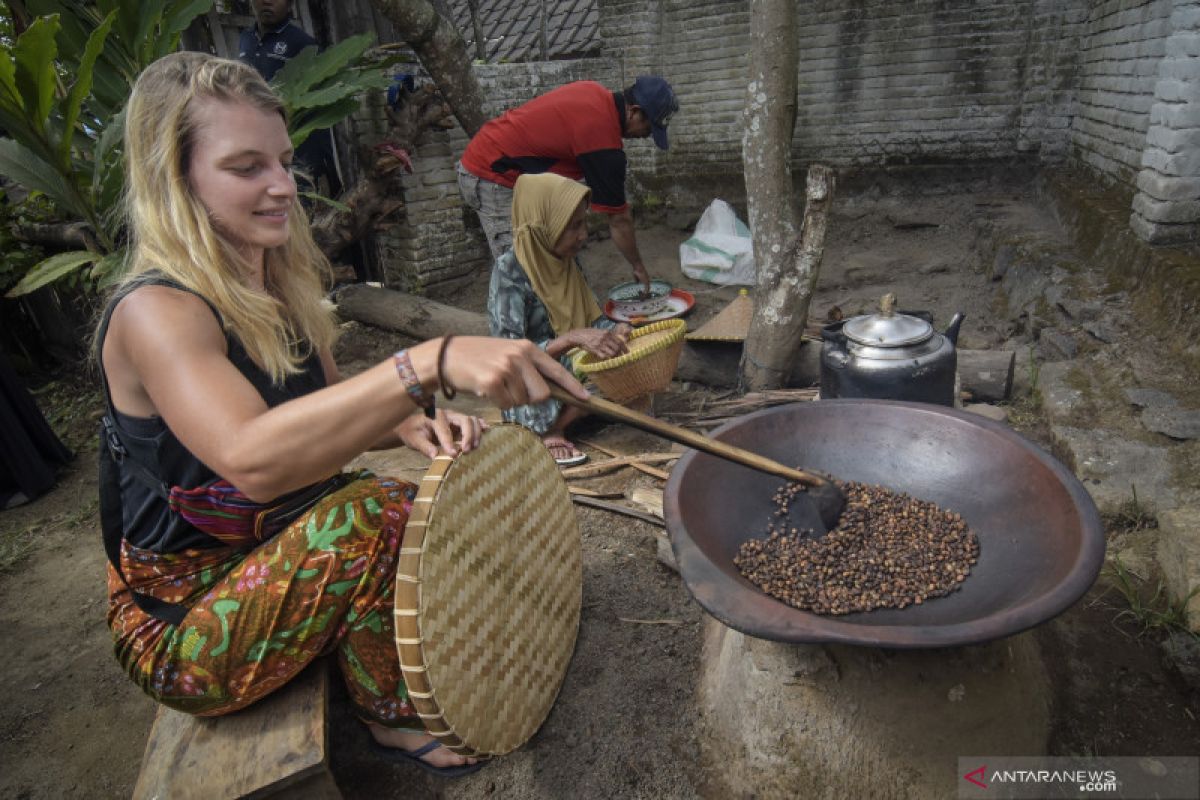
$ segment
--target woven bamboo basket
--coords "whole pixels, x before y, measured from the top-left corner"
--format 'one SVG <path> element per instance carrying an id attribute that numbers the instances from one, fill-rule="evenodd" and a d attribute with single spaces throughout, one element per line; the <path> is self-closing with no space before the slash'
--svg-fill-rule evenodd
<path id="1" fill-rule="evenodd" d="M 395 635 L 400 664 L 411 701 L 429 732 L 455 753 L 485 758 L 510 752 L 528 740 L 545 720 L 564 680 L 578 631 L 582 597 L 582 556 L 580 535 L 570 495 L 555 461 L 538 437 L 520 425 L 500 424 L 486 431 L 478 448 L 454 458 L 438 455 L 423 478 L 404 532 L 395 582 Z"/>
<path id="2" fill-rule="evenodd" d="M 674 375 L 681 352 L 687 327 L 683 320 L 673 319 L 658 322 L 634 329 L 629 338 L 627 353 L 610 359 L 596 360 L 589 354 L 582 356 L 575 367 L 595 382 L 605 397 L 616 403 L 626 403 L 666 389 Z"/>

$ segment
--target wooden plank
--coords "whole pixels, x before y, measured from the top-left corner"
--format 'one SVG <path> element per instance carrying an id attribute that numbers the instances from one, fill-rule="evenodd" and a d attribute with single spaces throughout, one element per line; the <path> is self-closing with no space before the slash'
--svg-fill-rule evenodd
<path id="1" fill-rule="evenodd" d="M 635 487 L 629 495 L 629 501 L 660 519 L 664 518 L 663 503 L 663 491 L 659 489 L 646 487 Z"/>
<path id="2" fill-rule="evenodd" d="M 288 795 L 310 798 L 341 798 L 328 767 L 329 756 L 327 726 L 328 680 L 326 663 L 318 661 L 281 689 L 248 708 L 224 717 L 201 718 L 161 707 L 152 728 L 133 795 L 134 800 L 212 800 L 216 798 L 266 798 L 285 790 Z"/>

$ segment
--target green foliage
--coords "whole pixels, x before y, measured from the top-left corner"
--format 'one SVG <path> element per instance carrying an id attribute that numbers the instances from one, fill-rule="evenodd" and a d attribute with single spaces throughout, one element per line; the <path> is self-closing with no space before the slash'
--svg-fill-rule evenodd
<path id="1" fill-rule="evenodd" d="M 1154 632 L 1167 634 L 1179 631 L 1190 633 L 1187 616 L 1187 606 L 1191 599 L 1200 593 L 1200 587 L 1196 587 L 1184 598 L 1174 600 L 1160 579 L 1152 590 L 1148 590 L 1148 584 L 1126 567 L 1119 558 L 1114 558 L 1106 564 L 1105 574 L 1111 584 L 1124 599 L 1128 607 L 1118 613 L 1116 619 L 1130 618 L 1139 628 L 1139 636 Z"/>
<path id="2" fill-rule="evenodd" d="M 44 257 L 41 248 L 21 241 L 12 235 L 12 230 L 19 224 L 36 221 L 46 218 L 53 211 L 43 198 L 30 198 L 22 202 L 14 201 L 6 190 L 0 189 L 0 293 L 6 292 L 10 288 Z"/>
<path id="3" fill-rule="evenodd" d="M 83 283 L 87 289 L 101 288 L 119 277 L 124 264 L 119 206 L 123 191 L 122 146 L 124 106 L 136 78 L 147 65 L 178 48 L 182 31 L 198 16 L 210 10 L 214 0 L 99 0 L 87 4 L 69 0 L 29 0 L 27 8 L 36 18 L 19 38 L 12 39 L 10 19 L 0 15 L 0 125 L 10 138 L 0 138 L 0 172 L 51 204 L 52 210 L 40 221 L 82 219 L 94 235 L 96 250 L 57 254 L 31 265 L 29 247 L 4 256 L 0 266 L 0 289 L 16 297 L 63 279 Z M 327 128 L 356 111 L 363 91 L 388 87 L 394 57 L 372 61 L 365 54 L 373 39 L 361 34 L 322 51 L 309 47 L 291 60 L 276 74 L 275 85 L 288 108 L 293 143 L 298 146 L 315 130 Z"/>
<path id="4" fill-rule="evenodd" d="M 374 39 L 369 35 L 363 34 L 346 39 L 323 51 L 313 47 L 307 48 L 288 61 L 274 77 L 273 86 L 284 101 L 290 120 L 290 135 L 294 147 L 302 144 L 312 132 L 330 127 L 357 110 L 360 96 L 364 91 L 385 89 L 392 81 L 385 68 L 397 60 L 393 57 L 381 62 L 370 62 L 364 55 Z"/>
<path id="5" fill-rule="evenodd" d="M 94 265 L 85 275 L 93 287 L 112 278 L 121 264 L 118 204 L 122 191 L 121 144 L 122 110 L 135 78 L 147 64 L 178 48 L 180 34 L 193 19 L 210 8 L 213 0 L 103 0 L 87 4 L 54 0 L 29 0 L 28 10 L 37 17 L 19 38 L 0 41 L 0 125 L 10 138 L 0 139 L 0 172 L 51 201 L 60 216 L 85 221 L 94 236 L 96 251 L 59 253 L 29 268 L 8 294 L 23 295 Z"/>
<path id="6" fill-rule="evenodd" d="M 1131 486 L 1131 497 L 1123 502 L 1115 508 L 1103 511 L 1101 517 L 1106 529 L 1110 534 L 1125 533 L 1133 533 L 1158 527 L 1157 519 L 1150 509 L 1141 503 L 1137 495 L 1135 486 Z"/>

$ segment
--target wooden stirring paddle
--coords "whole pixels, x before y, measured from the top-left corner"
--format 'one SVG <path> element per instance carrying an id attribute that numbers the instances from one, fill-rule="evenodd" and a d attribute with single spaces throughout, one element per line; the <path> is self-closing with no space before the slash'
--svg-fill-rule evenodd
<path id="1" fill-rule="evenodd" d="M 846 496 L 830 477 L 808 471 L 795 469 L 755 453 L 705 436 L 698 433 L 635 411 L 607 400 L 596 397 L 580 400 L 558 386 L 551 384 L 551 396 L 562 402 L 588 412 L 617 422 L 621 422 L 668 440 L 759 471 L 801 483 L 815 503 L 822 522 L 831 531 L 837 524 L 846 503 Z"/>

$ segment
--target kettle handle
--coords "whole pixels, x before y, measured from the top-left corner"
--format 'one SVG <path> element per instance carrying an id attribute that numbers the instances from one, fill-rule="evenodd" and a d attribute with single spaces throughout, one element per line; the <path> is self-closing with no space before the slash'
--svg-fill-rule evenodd
<path id="1" fill-rule="evenodd" d="M 960 327 L 965 317 L 964 313 L 958 311 L 954 316 L 947 327 L 943 335 L 955 346 L 957 346 L 957 339 Z"/>

